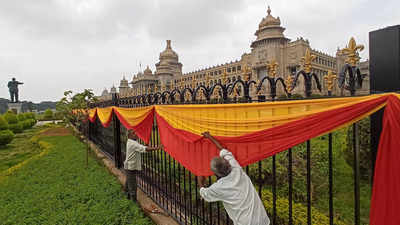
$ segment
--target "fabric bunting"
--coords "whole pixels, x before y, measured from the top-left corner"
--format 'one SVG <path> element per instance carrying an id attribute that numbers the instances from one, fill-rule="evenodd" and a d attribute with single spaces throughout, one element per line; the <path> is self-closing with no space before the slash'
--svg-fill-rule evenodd
<path id="1" fill-rule="evenodd" d="M 121 123 L 128 129 L 133 129 L 138 136 L 140 138 L 146 143 L 148 143 L 150 138 L 151 130 L 153 124 L 154 118 L 154 107 L 132 108 L 109 107 L 105 108 L 96 108 L 89 111 L 89 120 L 94 123 L 97 117 L 98 118 L 103 127 L 108 127 L 112 121 L 112 117 L 113 113 L 117 116 Z"/>
<path id="2" fill-rule="evenodd" d="M 197 176 L 207 176 L 212 175 L 209 164 L 211 159 L 218 155 L 216 147 L 208 140 L 201 136 L 202 132 L 208 131 L 235 155 L 239 163 L 243 166 L 259 161 L 295 146 L 313 138 L 329 133 L 358 121 L 385 107 L 383 122 L 383 131 L 381 135 L 376 163 L 370 214 L 370 221 L 372 225 L 390 224 L 400 224 L 400 216 L 397 212 L 397 202 L 400 202 L 400 154 L 398 150 L 400 143 L 400 95 L 391 93 L 359 97 L 331 98 L 323 99 L 273 102 L 266 103 L 187 105 L 160 105 L 142 108 L 125 108 L 111 107 L 102 109 L 98 108 L 93 112 L 89 112 L 91 121 L 96 115 L 104 126 L 109 125 L 113 111 L 125 127 L 136 130 L 139 137 L 147 142 L 150 137 L 152 124 L 155 116 L 161 141 L 165 150 L 181 164 Z"/>

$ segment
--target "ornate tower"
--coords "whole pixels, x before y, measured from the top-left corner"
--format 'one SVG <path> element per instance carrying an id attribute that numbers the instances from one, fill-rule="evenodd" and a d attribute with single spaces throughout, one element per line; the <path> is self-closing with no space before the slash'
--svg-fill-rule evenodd
<path id="1" fill-rule="evenodd" d="M 179 59 L 178 54 L 174 51 L 172 50 L 171 45 L 171 40 L 167 40 L 167 44 L 166 49 L 162 52 L 160 53 L 159 60 L 160 60 L 156 65 L 156 69 L 155 74 L 160 81 L 161 85 L 164 84 L 169 85 L 169 81 L 171 80 L 173 76 L 177 76 L 182 74 L 182 65 L 179 61 Z"/>
<path id="2" fill-rule="evenodd" d="M 281 26 L 281 22 L 279 17 L 276 18 L 271 15 L 271 10 L 268 5 L 267 16 L 262 19 L 259 25 L 259 29 L 255 32 L 256 40 L 252 42 L 251 47 L 252 48 L 251 52 L 252 58 L 251 62 L 253 71 L 256 73 L 258 78 L 260 79 L 266 75 L 266 65 L 268 61 L 276 60 L 279 65 L 278 74 L 282 75 L 280 67 L 284 64 L 284 47 L 288 44 L 290 40 L 284 36 L 283 31 L 284 33 L 285 28 Z"/>
<path id="3" fill-rule="evenodd" d="M 119 91 L 120 94 L 123 95 L 127 93 L 128 93 L 129 87 L 130 89 L 129 85 L 128 80 L 127 81 L 124 75 L 123 78 L 120 82 Z"/>

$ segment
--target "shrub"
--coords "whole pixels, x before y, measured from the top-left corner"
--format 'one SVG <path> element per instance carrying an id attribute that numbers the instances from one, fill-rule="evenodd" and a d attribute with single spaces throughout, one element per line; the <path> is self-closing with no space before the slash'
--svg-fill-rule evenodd
<path id="1" fill-rule="evenodd" d="M 31 121 L 30 122 L 32 128 L 36 123 L 37 121 L 34 119 L 30 119 L 27 121 Z"/>
<path id="2" fill-rule="evenodd" d="M 17 115 L 17 117 L 18 121 L 22 122 L 22 121 L 26 120 L 26 116 L 25 118 L 24 114 L 21 113 Z"/>
<path id="3" fill-rule="evenodd" d="M 53 111 L 51 109 L 47 109 L 44 113 L 44 119 L 47 120 L 52 120 L 53 118 Z"/>
<path id="4" fill-rule="evenodd" d="M 0 130 L 4 130 L 8 129 L 8 122 L 2 117 L 4 116 L 0 116 Z"/>
<path id="5" fill-rule="evenodd" d="M 5 113 L 4 115 L 4 119 L 7 121 L 9 125 L 13 124 L 17 124 L 18 122 L 17 116 L 13 113 L 9 111 L 10 112 Z"/>
<path id="6" fill-rule="evenodd" d="M 12 131 L 8 130 L 1 130 L 0 133 L 0 146 L 4 146 L 10 143 L 14 137 L 14 133 Z"/>
<path id="7" fill-rule="evenodd" d="M 287 224 L 289 219 L 289 215 L 288 211 L 289 209 L 288 204 L 289 206 L 289 201 L 285 198 L 277 197 L 276 202 L 277 224 Z M 292 208 L 293 212 L 293 224 L 300 225 L 304 225 L 308 224 L 307 221 L 307 207 L 301 204 L 293 202 Z M 262 197 L 264 205 L 267 211 L 270 216 L 272 215 L 273 207 L 273 194 L 267 190 L 262 190 Z M 329 217 L 328 217 L 317 210 L 316 208 L 312 207 L 312 224 L 329 224 Z M 345 225 L 345 223 L 334 218 L 334 224 L 341 225 Z"/>
<path id="8" fill-rule="evenodd" d="M 33 126 L 31 124 L 33 123 L 29 120 L 26 120 L 19 123 L 23 124 L 22 125 L 24 130 L 27 129 L 31 128 Z"/>
<path id="9" fill-rule="evenodd" d="M 16 134 L 17 133 L 21 133 L 23 130 L 23 126 L 21 122 L 17 123 L 11 124 L 9 124 L 9 128 L 12 132 Z"/>
<path id="10" fill-rule="evenodd" d="M 35 119 L 35 114 L 31 112 L 26 112 L 28 113 L 24 113 L 25 118 L 28 119 Z"/>

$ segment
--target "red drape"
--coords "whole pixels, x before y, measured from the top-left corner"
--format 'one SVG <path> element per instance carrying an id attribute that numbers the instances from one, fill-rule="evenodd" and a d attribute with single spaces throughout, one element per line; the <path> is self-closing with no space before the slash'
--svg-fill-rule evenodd
<path id="1" fill-rule="evenodd" d="M 125 119 L 118 111 L 114 109 L 112 113 L 115 113 L 120 121 L 124 126 L 125 128 L 129 129 L 133 129 L 138 137 L 144 141 L 147 145 L 149 142 L 152 128 L 154 120 L 154 107 L 148 115 L 147 115 L 145 119 L 135 126 L 131 126 Z"/>
<path id="2" fill-rule="evenodd" d="M 384 112 L 383 123 L 383 127 L 380 139 L 375 167 L 374 181 L 373 186 L 373 193 L 371 201 L 370 216 L 370 225 L 400 225 L 400 210 L 398 205 L 400 202 L 400 124 L 400 99 L 393 95 L 388 97 L 388 101 Z"/>
<path id="3" fill-rule="evenodd" d="M 318 136 L 328 132 L 373 110 L 378 106 L 385 103 L 387 96 L 383 96 L 378 98 L 350 106 L 319 113 L 307 117 L 303 119 L 291 122 L 275 127 L 237 137 L 214 137 L 217 139 L 234 154 L 239 163 L 243 166 L 245 166 L 266 158 Z M 162 117 L 157 114 L 157 122 L 160 133 L 161 141 L 164 146 L 166 151 L 194 174 L 200 176 L 207 176 L 212 175 L 209 165 L 210 160 L 214 157 L 218 155 L 216 147 L 207 140 L 198 135 L 183 130 L 172 128 Z"/>

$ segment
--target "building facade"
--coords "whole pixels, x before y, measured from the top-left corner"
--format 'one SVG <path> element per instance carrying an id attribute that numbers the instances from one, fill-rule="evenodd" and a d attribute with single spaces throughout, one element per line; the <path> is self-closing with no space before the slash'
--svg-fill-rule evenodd
<path id="1" fill-rule="evenodd" d="M 236 61 L 214 66 L 204 69 L 194 71 L 187 73 L 182 73 L 182 63 L 179 62 L 179 56 L 172 48 L 170 40 L 167 40 L 166 48 L 159 56 L 159 62 L 155 63 L 156 71 L 153 73 L 148 66 L 145 71 L 134 74 L 129 86 L 128 81 L 124 78 L 120 83 L 119 92 L 121 96 L 137 95 L 157 91 L 164 89 L 172 89 L 176 87 L 196 87 L 200 85 L 213 85 L 220 82 L 224 82 L 224 77 L 228 83 L 234 82 L 238 79 L 244 79 L 243 75 L 245 69 L 251 72 L 250 79 L 255 80 L 260 80 L 267 75 L 268 68 L 267 64 L 275 61 L 278 65 L 276 69 L 276 76 L 284 79 L 302 69 L 302 59 L 305 55 L 308 49 L 315 57 L 311 63 L 312 67 L 312 72 L 317 75 L 322 86 L 322 94 L 317 90 L 315 85 L 313 85 L 313 93 L 324 95 L 327 91 L 326 84 L 324 77 L 330 71 L 337 75 L 339 74 L 342 67 L 345 63 L 346 56 L 338 49 L 335 56 L 329 55 L 320 51 L 311 48 L 309 41 L 301 37 L 292 41 L 284 35 L 285 28 L 281 26 L 281 21 L 279 17 L 272 16 L 270 8 L 268 6 L 267 15 L 261 21 L 255 33 L 256 38 L 251 44 L 251 52 L 245 53 Z M 369 94 L 369 61 L 360 62 L 361 73 L 365 76 L 362 89 L 357 91 L 358 94 Z M 304 90 L 302 78 L 300 78 L 299 83 L 292 93 L 297 94 L 304 95 Z M 338 96 L 347 94 L 347 92 L 339 89 L 335 80 L 333 87 L 332 93 Z M 278 96 L 284 94 L 283 88 L 278 85 L 277 90 Z M 262 91 L 264 95 L 269 92 L 265 82 Z M 254 98 L 256 93 L 251 93 Z"/>

